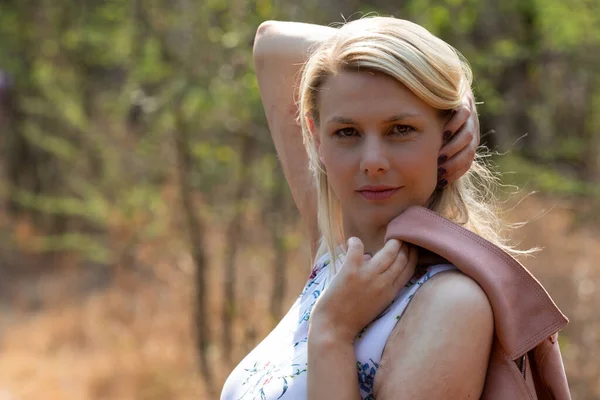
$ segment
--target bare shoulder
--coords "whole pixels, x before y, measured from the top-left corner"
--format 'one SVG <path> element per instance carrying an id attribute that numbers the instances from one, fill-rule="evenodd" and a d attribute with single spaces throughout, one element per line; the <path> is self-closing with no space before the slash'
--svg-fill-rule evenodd
<path id="1" fill-rule="evenodd" d="M 487 336 L 493 332 L 493 316 L 492 309 L 486 294 L 480 286 L 471 278 L 457 271 L 447 271 L 434 276 L 419 289 L 396 326 L 390 339 L 394 339 L 408 325 L 415 327 L 419 326 L 430 331 L 433 327 L 437 332 L 446 335 L 456 333 L 464 337 L 466 328 L 473 330 L 472 335 Z"/>
<path id="2" fill-rule="evenodd" d="M 457 271 L 451 271 L 438 274 L 428 281 L 423 286 L 416 294 L 412 301 L 413 309 L 423 307 L 435 314 L 439 318 L 450 318 L 447 312 L 451 312 L 453 319 L 457 318 L 475 320 L 485 324 L 493 321 L 492 310 L 487 296 L 481 287 L 471 278 Z M 406 311 L 408 315 L 413 313 L 410 308 Z M 428 315 L 420 315 L 425 319 Z"/>
<path id="3" fill-rule="evenodd" d="M 438 274 L 425 283 L 417 292 L 388 339 L 375 380 L 375 391 L 377 399 L 400 398 L 422 399 L 433 398 L 479 398 L 485 379 L 494 330 L 492 309 L 486 294 L 474 280 L 457 271 L 451 271 Z"/>

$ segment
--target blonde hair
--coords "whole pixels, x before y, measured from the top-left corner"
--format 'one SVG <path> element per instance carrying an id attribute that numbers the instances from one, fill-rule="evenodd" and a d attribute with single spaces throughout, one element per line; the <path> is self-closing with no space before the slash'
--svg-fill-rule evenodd
<path id="1" fill-rule="evenodd" d="M 394 78 L 427 104 L 436 109 L 449 112 L 460 106 L 472 83 L 472 72 L 466 60 L 457 50 L 422 27 L 409 21 L 387 17 L 368 17 L 344 24 L 330 39 L 321 44 L 310 57 L 304 67 L 300 85 L 299 113 L 305 146 L 309 157 L 309 166 L 315 177 L 318 195 L 318 224 L 322 236 L 314 262 L 329 251 L 330 261 L 335 259 L 336 248 L 344 242 L 341 206 L 329 183 L 327 173 L 320 162 L 315 140 L 309 129 L 307 118 L 313 119 L 315 125 L 319 126 L 318 97 L 319 91 L 327 78 L 344 71 L 364 70 L 382 73 Z M 428 208 L 476 233 L 513 255 L 521 253 L 511 247 L 503 235 L 508 225 L 500 219 L 493 191 L 497 178 L 482 160 L 482 156 L 477 156 L 469 171 L 459 179 L 443 189 L 436 189 L 429 202 Z"/>

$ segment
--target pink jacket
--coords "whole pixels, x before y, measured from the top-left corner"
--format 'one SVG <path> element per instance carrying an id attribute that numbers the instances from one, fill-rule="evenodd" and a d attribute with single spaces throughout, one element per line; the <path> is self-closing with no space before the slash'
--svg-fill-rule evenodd
<path id="1" fill-rule="evenodd" d="M 491 400 L 537 399 L 544 400 L 562 400 L 571 399 L 557 338 L 558 331 L 569 322 L 538 281 L 516 260 L 486 240 L 426 208 L 415 206 L 408 209 L 392 221 L 388 226 L 386 239 L 393 238 L 408 242 L 429 251 L 453 264 L 480 285 L 487 295 L 494 313 L 495 333 L 482 399 Z"/>

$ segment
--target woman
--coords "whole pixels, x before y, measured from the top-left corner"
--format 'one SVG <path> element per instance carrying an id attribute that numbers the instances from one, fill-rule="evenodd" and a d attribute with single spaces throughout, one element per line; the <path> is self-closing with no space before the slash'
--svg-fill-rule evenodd
<path id="1" fill-rule="evenodd" d="M 468 175 L 486 170 L 472 160 L 478 140 L 478 125 L 471 94 L 471 71 L 456 51 L 421 27 L 403 20 L 375 17 L 351 22 L 338 29 L 288 23 L 262 24 L 255 45 L 256 70 L 271 131 L 297 206 L 308 226 L 316 256 L 313 270 L 300 297 L 272 333 L 239 364 L 225 384 L 221 399 L 348 399 L 371 398 L 385 399 L 478 398 L 482 391 L 493 335 L 493 315 L 484 291 L 474 282 L 450 265 L 430 265 L 416 271 L 417 251 L 393 239 L 383 243 L 387 224 L 411 205 L 424 205 L 472 230 L 509 251 L 495 231 L 498 221 L 489 206 L 478 199 Z M 297 70 L 307 56 L 298 92 L 299 114 L 307 159 L 300 150 L 300 136 L 294 121 L 293 90 Z M 468 169 L 467 177 L 459 178 Z"/>

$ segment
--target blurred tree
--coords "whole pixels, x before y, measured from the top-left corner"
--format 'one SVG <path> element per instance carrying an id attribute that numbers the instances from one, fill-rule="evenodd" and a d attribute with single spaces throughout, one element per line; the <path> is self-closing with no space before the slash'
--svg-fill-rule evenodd
<path id="1" fill-rule="evenodd" d="M 0 3 L 0 68 L 9 79 L 0 78 L 0 134 L 3 196 L 12 218 L 27 217 L 39 232 L 23 250 L 70 252 L 110 266 L 132 259 L 137 243 L 166 231 L 171 220 L 177 221 L 194 262 L 198 361 L 205 376 L 211 380 L 214 342 L 211 332 L 216 323 L 224 325 L 220 350 L 227 362 L 233 359 L 232 327 L 240 317 L 236 283 L 244 273 L 236 268 L 236 255 L 246 244 L 241 236 L 252 229 L 244 226 L 245 216 L 259 209 L 274 252 L 268 283 L 254 281 L 246 291 L 272 289 L 268 307 L 274 321 L 282 314 L 291 241 L 289 232 L 298 217 L 281 171 L 271 172 L 277 166 L 253 70 L 251 50 L 255 29 L 266 19 L 296 20 L 323 24 L 357 18 L 369 11 L 409 19 L 421 24 L 459 49 L 473 65 L 483 132 L 497 132 L 485 139 L 490 146 L 536 162 L 541 171 L 555 169 L 570 178 L 599 183 L 600 171 L 600 0 L 426 0 L 310 1 L 297 4 L 290 0 L 176 0 L 125 0 L 32 2 L 10 0 Z M 225 296 L 220 321 L 210 320 L 207 231 L 221 226 L 227 237 L 222 272 Z M 548 185 L 587 194 L 582 186 L 535 172 Z M 178 190 L 181 207 L 172 207 L 163 193 L 172 186 Z M 514 166 L 532 165 L 513 157 Z M 254 324 L 246 334 L 254 338 Z"/>
<path id="2" fill-rule="evenodd" d="M 269 207 L 268 214 L 265 219 L 268 223 L 271 236 L 272 247 L 274 251 L 271 271 L 272 277 L 272 291 L 269 309 L 272 321 L 275 322 L 280 320 L 283 315 L 284 300 L 286 293 L 286 279 L 289 260 L 288 256 L 290 247 L 289 240 L 286 229 L 293 221 L 290 217 L 294 215 L 294 204 L 286 184 L 282 169 L 277 165 L 274 175 L 273 184 L 271 191 L 271 198 L 269 202 L 265 202 Z"/>
<path id="3" fill-rule="evenodd" d="M 225 264 L 224 291 L 225 295 L 222 316 L 223 334 L 222 347 L 225 361 L 231 364 L 233 362 L 232 358 L 233 346 L 233 322 L 236 317 L 238 304 L 237 305 L 235 292 L 237 276 L 235 264 L 239 246 L 241 244 L 243 232 L 242 227 L 242 221 L 245 214 L 250 189 L 253 183 L 250 177 L 250 170 L 248 167 L 252 162 L 256 145 L 256 141 L 250 133 L 239 134 L 241 143 L 239 147 L 240 158 L 237 169 L 237 179 L 235 192 L 233 198 L 231 199 L 233 207 L 233 214 L 227 228 L 227 232 L 225 238 Z"/>

